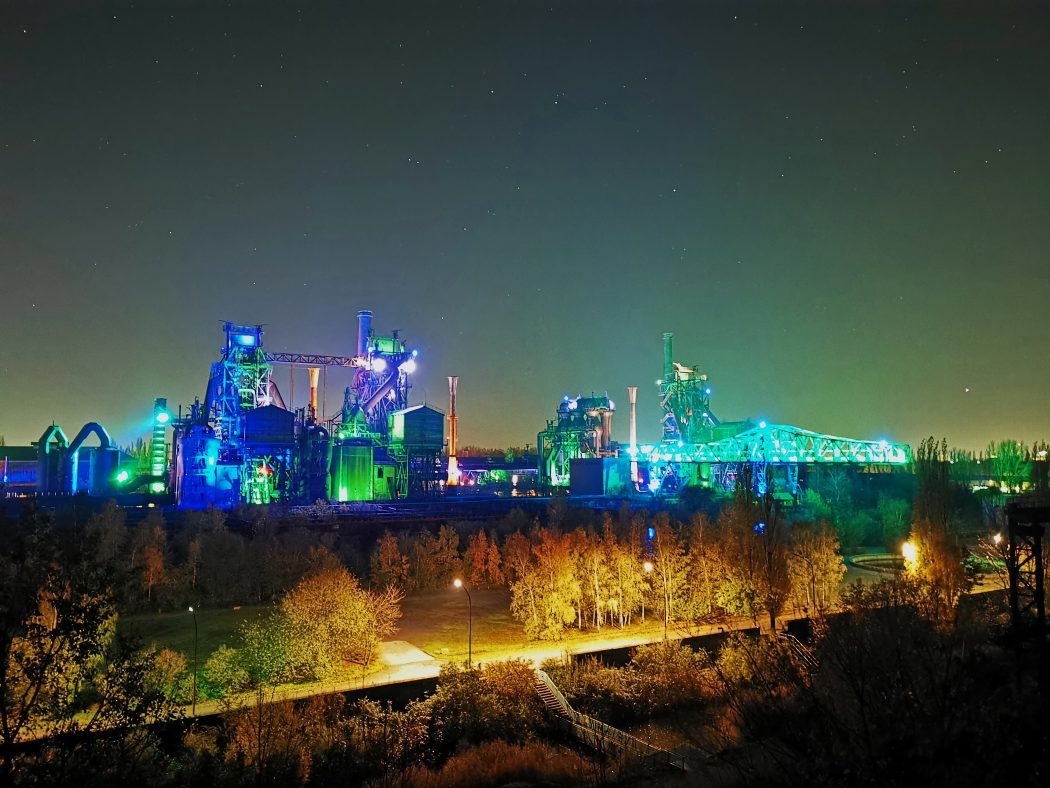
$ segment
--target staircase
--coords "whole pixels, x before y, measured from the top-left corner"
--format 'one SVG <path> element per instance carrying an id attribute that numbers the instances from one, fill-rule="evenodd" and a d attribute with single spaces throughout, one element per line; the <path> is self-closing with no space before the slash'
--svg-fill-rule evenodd
<path id="1" fill-rule="evenodd" d="M 637 761 L 651 768 L 668 766 L 682 771 L 686 770 L 684 758 L 661 748 L 655 747 L 628 733 L 574 710 L 547 674 L 537 669 L 535 685 L 537 693 L 554 719 L 569 733 L 588 746 L 602 753 L 618 753 L 623 757 Z"/>

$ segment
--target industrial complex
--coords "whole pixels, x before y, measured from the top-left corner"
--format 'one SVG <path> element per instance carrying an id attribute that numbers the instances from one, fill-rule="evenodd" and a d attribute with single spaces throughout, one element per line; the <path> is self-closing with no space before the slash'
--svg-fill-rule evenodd
<path id="1" fill-rule="evenodd" d="M 468 494 L 673 497 L 689 486 L 731 490 L 745 465 L 762 467 L 752 478 L 785 501 L 799 496 L 811 467 L 837 463 L 868 473 L 904 468 L 912 461 L 908 444 L 834 437 L 786 425 L 720 420 L 712 409 L 708 374 L 674 359 L 673 334 L 664 333 L 662 377 L 655 382 L 662 410 L 662 439 L 657 443 L 639 444 L 636 421 L 637 386 L 628 387 L 630 437 L 626 446 L 611 439 L 616 406 L 608 394 L 562 398 L 555 415 L 538 434 L 533 462 L 484 463 L 457 455 L 457 376 L 450 376 L 448 413 L 426 404 L 412 404 L 410 395 L 418 354 L 396 331 L 384 337 L 373 330 L 371 311 L 360 310 L 355 353 L 345 356 L 267 352 L 262 326 L 225 323 L 221 356 L 212 364 L 203 398 L 171 410 L 165 397 L 155 399 L 148 457 L 133 457 L 118 448 L 100 423 L 88 423 L 70 441 L 60 426 L 51 424 L 32 447 L 0 447 L 0 494 L 7 496 L 66 496 L 81 493 L 100 497 L 147 496 L 157 504 L 196 509 L 256 504 L 388 502 Z M 327 370 L 335 366 L 353 372 L 336 415 L 326 418 L 318 396 L 327 399 Z M 296 368 L 308 370 L 309 398 L 307 406 L 293 409 L 294 389 L 282 396 L 275 370 L 288 367 L 288 388 L 294 387 Z M 99 446 L 83 445 L 94 434 Z"/>

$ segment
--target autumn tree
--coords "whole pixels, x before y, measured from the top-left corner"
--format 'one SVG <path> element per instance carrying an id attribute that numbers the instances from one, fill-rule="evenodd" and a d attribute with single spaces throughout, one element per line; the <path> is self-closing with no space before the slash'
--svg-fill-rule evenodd
<path id="1" fill-rule="evenodd" d="M 470 535 L 467 549 L 464 555 L 465 571 L 473 587 L 488 588 L 503 585 L 504 580 L 500 565 L 500 556 L 499 549 L 494 537 L 490 539 L 484 530 L 480 530 Z"/>
<path id="2" fill-rule="evenodd" d="M 669 624 L 679 606 L 684 606 L 686 594 L 687 559 L 683 545 L 667 513 L 661 511 L 653 518 L 652 535 L 649 551 L 649 560 L 653 567 L 655 591 L 654 597 L 658 603 L 657 608 Z"/>
<path id="3" fill-rule="evenodd" d="M 400 591 L 391 585 L 381 592 L 371 593 L 362 589 L 355 578 L 343 567 L 326 569 L 307 576 L 281 599 L 280 609 L 290 633 L 289 670 L 296 676 L 326 679 L 351 664 L 367 666 L 374 658 L 379 641 L 396 631 L 396 622 L 400 616 Z"/>
<path id="4" fill-rule="evenodd" d="M 922 585 L 928 592 L 930 614 L 940 618 L 950 617 L 961 594 L 967 590 L 969 583 L 962 561 L 962 550 L 957 538 L 950 528 L 954 509 L 954 486 L 951 480 L 946 441 L 938 442 L 931 437 L 922 442 L 914 457 L 918 486 L 909 541 L 915 555 L 906 568 L 910 578 Z"/>
<path id="5" fill-rule="evenodd" d="M 839 551 L 839 544 L 834 528 L 824 520 L 819 523 L 797 522 L 792 525 L 788 546 L 788 566 L 791 594 L 798 606 L 819 615 L 829 610 L 837 600 L 840 583 L 847 569 Z"/>
<path id="6" fill-rule="evenodd" d="M 371 581 L 373 585 L 380 586 L 394 585 L 404 588 L 408 578 L 410 567 L 409 559 L 401 550 L 398 538 L 389 531 L 384 531 L 373 554 L 371 562 Z"/>

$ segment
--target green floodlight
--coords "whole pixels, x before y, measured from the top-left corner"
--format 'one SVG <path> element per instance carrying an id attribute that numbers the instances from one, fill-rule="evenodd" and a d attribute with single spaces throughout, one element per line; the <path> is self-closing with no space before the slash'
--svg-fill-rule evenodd
<path id="1" fill-rule="evenodd" d="M 155 417 L 157 423 L 162 425 L 167 424 L 170 419 L 170 414 L 166 411 L 161 410 L 157 413 Z"/>
<path id="2" fill-rule="evenodd" d="M 125 483 L 129 480 L 130 476 L 129 472 L 126 470 L 121 470 L 116 477 L 116 481 L 121 484 Z"/>
<path id="3" fill-rule="evenodd" d="M 150 484 L 150 491 L 154 493 L 163 493 L 165 490 L 165 486 L 164 482 L 154 482 Z"/>

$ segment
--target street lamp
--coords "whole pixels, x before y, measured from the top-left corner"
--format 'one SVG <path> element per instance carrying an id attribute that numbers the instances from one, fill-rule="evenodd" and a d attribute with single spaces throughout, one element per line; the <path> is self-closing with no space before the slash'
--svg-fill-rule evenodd
<path id="1" fill-rule="evenodd" d="M 460 578 L 456 578 L 454 581 L 454 587 L 461 589 L 466 593 L 468 601 L 468 669 L 472 669 L 472 601 L 469 591 L 467 587 Z"/>
<path id="2" fill-rule="evenodd" d="M 196 717 L 197 683 L 198 637 L 198 625 L 195 611 L 193 606 L 189 606 L 188 611 L 193 616 L 194 630 L 193 671 L 192 684 L 192 709 L 191 716 Z"/>
<path id="3" fill-rule="evenodd" d="M 658 570 L 661 578 L 663 586 L 664 616 L 664 641 L 666 642 L 668 638 L 669 602 L 667 579 L 666 575 L 662 570 Z M 647 561 L 643 563 L 643 568 L 646 573 L 651 573 L 655 568 L 654 563 Z"/>

